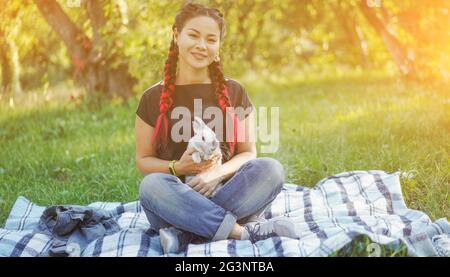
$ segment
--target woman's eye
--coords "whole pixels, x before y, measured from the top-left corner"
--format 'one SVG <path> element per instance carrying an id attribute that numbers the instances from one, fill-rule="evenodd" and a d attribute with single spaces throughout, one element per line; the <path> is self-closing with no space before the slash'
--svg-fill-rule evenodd
<path id="1" fill-rule="evenodd" d="M 209 40 L 210 43 L 215 43 L 217 41 L 213 40 Z"/>
<path id="2" fill-rule="evenodd" d="M 188 35 L 191 37 L 196 37 L 196 35 L 192 34 Z"/>

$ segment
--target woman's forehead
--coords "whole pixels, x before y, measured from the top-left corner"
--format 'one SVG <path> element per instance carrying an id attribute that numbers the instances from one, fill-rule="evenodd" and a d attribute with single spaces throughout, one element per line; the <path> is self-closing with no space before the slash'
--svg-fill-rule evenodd
<path id="1" fill-rule="evenodd" d="M 199 16 L 190 19 L 187 21 L 183 29 L 196 31 L 202 34 L 207 35 L 214 35 L 218 36 L 220 35 L 220 31 L 218 23 L 215 20 L 208 16 Z"/>

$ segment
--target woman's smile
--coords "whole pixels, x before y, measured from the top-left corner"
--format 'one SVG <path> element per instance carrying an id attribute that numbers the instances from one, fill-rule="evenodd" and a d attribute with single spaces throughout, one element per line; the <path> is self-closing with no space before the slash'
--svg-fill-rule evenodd
<path id="1" fill-rule="evenodd" d="M 191 53 L 195 58 L 199 60 L 204 60 L 202 59 L 206 58 L 206 55 L 204 55 L 197 53 Z"/>

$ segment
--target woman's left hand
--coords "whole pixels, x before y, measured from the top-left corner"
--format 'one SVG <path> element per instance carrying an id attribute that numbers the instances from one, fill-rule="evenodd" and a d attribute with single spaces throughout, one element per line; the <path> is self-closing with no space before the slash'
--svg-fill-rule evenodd
<path id="1" fill-rule="evenodd" d="M 192 188 L 198 192 L 206 197 L 209 197 L 214 191 L 217 186 L 222 180 L 223 179 L 219 171 L 220 166 L 214 166 L 198 174 L 189 182 L 187 184 Z"/>

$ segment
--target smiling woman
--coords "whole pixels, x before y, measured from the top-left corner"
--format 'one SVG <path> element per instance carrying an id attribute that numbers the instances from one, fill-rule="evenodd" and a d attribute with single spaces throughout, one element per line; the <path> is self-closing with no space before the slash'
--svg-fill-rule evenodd
<path id="1" fill-rule="evenodd" d="M 191 76 L 184 74 L 177 74 L 177 76 L 187 78 L 184 80 L 178 80 L 178 84 L 207 81 L 209 84 L 208 75 L 204 69 L 214 61 L 219 61 L 219 39 L 221 33 L 218 26 L 212 18 L 208 16 L 198 16 L 187 21 L 184 28 L 179 32 L 175 26 L 174 33 L 174 43 L 178 46 L 179 56 L 179 65 L 180 71 L 187 72 L 192 72 Z"/>
<path id="2" fill-rule="evenodd" d="M 256 158 L 256 147 L 251 123 L 254 116 L 252 112 L 240 117 L 229 108 L 251 108 L 252 105 L 244 89 L 239 83 L 224 76 L 219 57 L 220 44 L 223 39 L 225 31 L 225 22 L 223 16 L 218 10 L 191 3 L 184 6 L 178 14 L 172 27 L 173 37 L 164 69 L 164 80 L 144 93 L 138 107 L 135 127 L 136 133 L 136 159 L 137 167 L 145 177 L 140 186 L 140 201 L 152 228 L 160 233 L 161 245 L 166 253 L 182 251 L 189 242 L 206 239 L 219 240 L 230 238 L 237 239 L 248 239 L 253 242 L 277 235 L 296 238 L 294 224 L 286 219 L 267 221 L 260 216 L 281 190 L 284 180 L 284 168 L 277 160 L 270 158 Z M 221 153 L 209 160 L 202 160 L 199 164 L 193 161 L 192 156 L 196 149 L 192 148 L 186 149 L 187 143 L 173 141 L 173 129 L 177 119 L 173 112 L 175 108 L 182 108 L 193 114 L 194 103 L 202 99 L 203 108 L 218 107 L 223 113 L 221 125 L 229 122 L 233 125 L 230 132 L 226 131 L 226 139 L 219 137 Z M 204 112 L 200 112 L 201 119 L 208 124 L 213 119 L 207 117 Z M 245 139 L 237 141 L 238 130 L 245 131 Z M 195 176 L 188 183 L 184 182 L 184 176 Z"/>

